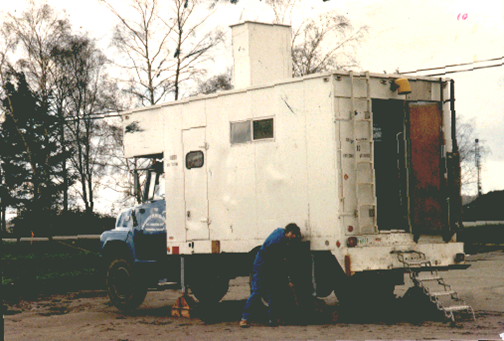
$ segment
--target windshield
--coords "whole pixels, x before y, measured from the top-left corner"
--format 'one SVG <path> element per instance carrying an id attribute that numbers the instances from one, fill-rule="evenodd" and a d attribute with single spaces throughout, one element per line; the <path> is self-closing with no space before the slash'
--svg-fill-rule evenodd
<path id="1" fill-rule="evenodd" d="M 138 197 L 138 202 L 142 202 L 158 200 L 163 200 L 165 197 L 165 179 L 163 169 L 163 162 L 154 161 L 150 167 L 146 169 L 140 169 L 135 171 L 135 187 L 140 194 L 142 195 Z M 145 179 L 142 185 L 139 185 L 142 183 L 142 179 Z"/>
<path id="2" fill-rule="evenodd" d="M 164 173 L 162 174 L 158 174 L 156 175 L 156 179 L 153 191 L 153 195 L 152 199 L 155 200 L 160 200 L 165 199 L 165 180 Z"/>

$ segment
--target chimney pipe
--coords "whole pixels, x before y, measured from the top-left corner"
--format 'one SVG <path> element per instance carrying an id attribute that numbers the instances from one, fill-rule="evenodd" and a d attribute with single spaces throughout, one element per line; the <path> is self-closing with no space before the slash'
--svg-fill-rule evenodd
<path id="1" fill-rule="evenodd" d="M 233 77 L 233 83 L 235 88 L 242 88 L 252 86 L 262 85 L 280 80 L 292 78 L 291 39 L 291 27 L 286 25 L 268 24 L 249 21 L 231 26 L 232 32 L 234 68 Z"/>

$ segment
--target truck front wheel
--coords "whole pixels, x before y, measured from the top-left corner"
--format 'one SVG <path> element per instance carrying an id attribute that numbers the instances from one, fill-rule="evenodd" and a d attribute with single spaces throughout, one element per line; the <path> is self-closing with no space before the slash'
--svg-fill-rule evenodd
<path id="1" fill-rule="evenodd" d="M 109 263 L 106 278 L 106 285 L 109 297 L 113 305 L 119 309 L 126 311 L 135 309 L 144 301 L 147 291 L 147 286 L 142 284 L 135 274 L 131 263 L 124 259 L 120 258 L 116 258 Z"/>

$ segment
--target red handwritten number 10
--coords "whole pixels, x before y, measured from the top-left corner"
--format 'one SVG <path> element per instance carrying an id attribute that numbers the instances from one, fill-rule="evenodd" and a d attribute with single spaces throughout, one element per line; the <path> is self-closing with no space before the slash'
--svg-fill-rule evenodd
<path id="1" fill-rule="evenodd" d="M 459 19 L 462 18 L 462 20 L 466 20 L 468 16 L 468 14 L 466 13 L 462 14 L 463 15 L 459 14 L 458 13 L 457 20 L 461 20 Z"/>

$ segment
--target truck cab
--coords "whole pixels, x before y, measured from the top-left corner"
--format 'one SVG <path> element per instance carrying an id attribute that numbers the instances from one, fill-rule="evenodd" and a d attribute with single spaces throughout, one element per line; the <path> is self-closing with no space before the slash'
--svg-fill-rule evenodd
<path id="1" fill-rule="evenodd" d="M 164 177 L 162 163 L 153 158 L 148 168 L 135 170 L 135 191 L 138 205 L 124 210 L 118 215 L 114 229 L 105 232 L 100 236 L 101 254 L 105 264 L 107 288 L 112 302 L 120 308 L 134 308 L 142 302 L 149 287 L 156 287 L 159 281 L 166 278 L 167 270 L 165 210 L 166 206 L 164 187 Z"/>

